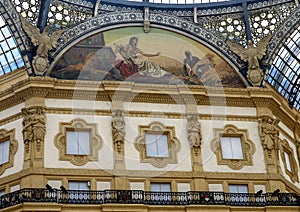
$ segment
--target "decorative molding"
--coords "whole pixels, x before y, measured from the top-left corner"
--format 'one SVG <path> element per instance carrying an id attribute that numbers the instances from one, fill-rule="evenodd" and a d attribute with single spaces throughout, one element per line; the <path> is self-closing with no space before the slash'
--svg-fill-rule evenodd
<path id="1" fill-rule="evenodd" d="M 216 154 L 217 164 L 220 165 L 226 165 L 232 169 L 237 170 L 241 169 L 245 166 L 252 166 L 253 164 L 253 154 L 255 153 L 256 147 L 255 149 L 255 144 L 251 141 L 249 137 L 248 130 L 246 129 L 238 129 L 236 126 L 232 125 L 225 125 L 224 129 L 214 129 L 214 137 L 212 141 L 211 142 L 211 147 L 212 151 Z M 222 155 L 221 143 L 220 138 L 223 136 L 236 137 L 240 137 L 241 141 L 243 155 L 243 159 L 224 159 Z"/>
<path id="2" fill-rule="evenodd" d="M 4 142 L 9 140 L 10 145 L 9 146 L 9 158 L 8 162 L 4 163 L 0 165 L 0 175 L 2 175 L 6 169 L 7 169 L 14 166 L 14 158 L 18 148 L 18 142 L 15 138 L 15 129 L 14 129 L 8 131 L 4 129 L 0 129 L 0 142 Z"/>
<path id="3" fill-rule="evenodd" d="M 126 92 L 126 96 L 135 95 L 135 98 L 128 97 L 123 101 L 140 102 L 146 102 L 150 103 L 154 101 L 163 104 L 179 104 L 180 102 L 172 100 L 172 98 L 161 94 L 161 89 L 166 90 L 179 99 L 184 97 L 185 91 L 180 86 L 168 85 L 146 85 L 149 92 L 141 93 L 141 85 L 134 83 L 119 83 L 107 81 L 103 82 L 80 82 L 69 80 L 59 80 L 47 77 L 43 78 L 39 77 L 32 77 L 25 80 L 22 80 L 11 87 L 0 91 L 0 95 L 1 99 L 0 104 L 1 111 L 19 104 L 25 102 L 25 99 L 36 96 L 41 96 L 46 98 L 67 99 L 79 99 L 97 101 L 111 101 L 111 97 L 118 93 Z M 272 110 L 274 115 L 284 123 L 292 131 L 297 124 L 296 117 L 300 112 L 290 109 L 286 100 L 274 90 L 268 83 L 264 89 L 251 87 L 243 89 L 235 88 L 226 88 L 218 89 L 206 88 L 202 86 L 186 85 L 184 88 L 192 94 L 197 105 L 208 105 L 234 107 L 250 107 L 255 108 L 259 106 L 267 106 Z M 200 114 L 198 119 L 209 120 L 221 120 L 244 121 L 249 121 L 256 122 L 258 117 L 252 116 L 247 116 Z M 72 114 L 72 111 L 79 111 L 78 114 L 85 114 L 87 110 L 73 109 L 49 108 L 49 113 L 61 114 Z M 183 118 L 185 114 L 175 113 L 157 113 L 157 117 Z M 136 111 L 128 111 L 128 116 L 148 117 L 154 113 Z M 87 113 L 95 113 L 95 115 L 106 115 L 110 116 L 111 112 L 107 110 L 91 110 Z M 8 117 L 0 121 L 0 123 L 7 123 L 15 120 Z M 80 93 L 81 90 L 91 90 Z M 94 89 L 97 85 L 97 90 Z"/>
<path id="4" fill-rule="evenodd" d="M 298 171 L 298 166 L 296 161 L 294 152 L 292 148 L 290 146 L 287 140 L 283 139 L 285 140 L 281 140 L 280 152 L 281 158 L 284 164 L 284 170 L 285 172 L 290 178 L 293 183 L 298 182 L 299 182 Z M 285 158 L 284 152 L 286 152 L 288 154 L 289 158 L 290 162 L 289 160 L 291 171 L 287 169 L 287 162 Z"/>
<path id="5" fill-rule="evenodd" d="M 157 122 L 153 122 L 146 126 L 139 126 L 139 134 L 135 141 L 134 145 L 136 149 L 140 152 L 140 159 L 142 163 L 149 163 L 155 167 L 160 168 L 164 167 L 168 164 L 175 164 L 178 162 L 177 155 L 181 147 L 179 140 L 176 137 L 175 131 L 175 127 L 167 126 L 167 127 L 162 124 L 162 123 Z M 145 137 L 147 133 L 157 134 L 162 135 L 162 134 L 167 135 L 168 143 L 168 157 L 151 157 L 147 156 L 146 149 L 146 137 Z"/>
<path id="6" fill-rule="evenodd" d="M 80 119 L 74 119 L 70 122 L 61 122 L 59 125 L 59 133 L 55 136 L 54 141 L 55 146 L 59 149 L 59 160 L 69 161 L 73 164 L 79 166 L 85 165 L 87 162 L 92 161 L 97 161 L 98 159 L 98 151 L 101 149 L 103 141 L 101 137 L 99 136 L 97 132 L 98 126 L 95 122 L 95 124 L 90 124 L 85 121 L 86 120 Z M 84 130 L 89 131 L 90 135 L 90 155 L 83 155 L 67 154 L 66 151 L 67 144 L 66 143 L 66 134 L 68 130 L 76 131 L 79 130 Z"/>

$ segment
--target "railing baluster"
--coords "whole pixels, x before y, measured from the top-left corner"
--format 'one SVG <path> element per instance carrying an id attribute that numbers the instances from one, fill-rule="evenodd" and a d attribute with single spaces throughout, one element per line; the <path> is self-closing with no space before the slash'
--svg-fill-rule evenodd
<path id="1" fill-rule="evenodd" d="M 97 191 L 75 190 L 70 190 L 64 191 L 55 189 L 51 190 L 37 188 L 23 189 L 0 196 L 0 208 L 5 208 L 25 202 L 50 202 L 64 204 L 107 204 L 111 203 L 122 204 L 138 204 L 161 205 L 188 205 L 192 204 L 199 205 L 221 205 L 244 206 L 259 206 L 261 207 L 270 205 L 271 206 L 299 206 L 299 196 L 292 193 L 267 193 L 263 194 L 241 193 L 208 192 L 191 191 L 187 192 L 153 192 L 137 190 L 113 190 Z"/>

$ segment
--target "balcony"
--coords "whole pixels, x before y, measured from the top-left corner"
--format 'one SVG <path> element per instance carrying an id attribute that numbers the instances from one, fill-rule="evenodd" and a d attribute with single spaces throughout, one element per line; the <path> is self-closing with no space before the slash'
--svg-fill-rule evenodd
<path id="1" fill-rule="evenodd" d="M 42 203 L 69 204 L 133 204 L 156 205 L 214 205 L 254 207 L 277 206 L 300 206 L 299 197 L 298 195 L 291 193 L 266 193 L 262 194 L 242 193 L 207 192 L 189 191 L 191 192 L 151 192 L 139 190 L 115 190 L 93 191 L 64 190 L 31 188 L 29 189 L 23 189 L 7 194 L 1 196 L 0 207 L 1 209 L 24 203 L 35 203 L 37 202 Z"/>

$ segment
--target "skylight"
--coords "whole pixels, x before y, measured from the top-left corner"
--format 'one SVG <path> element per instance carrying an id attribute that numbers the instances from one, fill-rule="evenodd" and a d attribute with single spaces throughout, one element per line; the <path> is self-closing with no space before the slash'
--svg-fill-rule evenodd
<path id="1" fill-rule="evenodd" d="M 300 90 L 299 92 L 300 86 L 300 25 L 291 35 L 284 44 L 280 51 L 275 59 L 270 71 L 268 78 L 268 82 L 272 84 L 285 98 L 287 98 L 291 107 L 296 107 L 299 111 L 300 107 Z"/>
<path id="2" fill-rule="evenodd" d="M 24 63 L 14 37 L 12 34 L 10 29 L 3 18 L 2 14 L 0 14 L 0 75 L 3 75 L 13 71 L 24 66 Z"/>

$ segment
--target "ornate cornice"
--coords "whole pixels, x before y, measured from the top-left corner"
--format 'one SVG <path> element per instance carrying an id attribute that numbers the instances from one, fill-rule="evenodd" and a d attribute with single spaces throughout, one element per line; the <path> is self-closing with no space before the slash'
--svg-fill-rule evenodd
<path id="1" fill-rule="evenodd" d="M 101 82 L 87 81 L 59 80 L 47 77 L 43 78 L 39 77 L 31 77 L 14 84 L 11 88 L 0 91 L 0 105 L 1 111 L 21 103 L 25 102 L 26 99 L 37 96 L 46 98 L 65 99 L 76 99 L 96 101 L 109 101 L 122 100 L 126 102 L 138 102 L 168 104 L 180 104 L 185 105 L 187 98 L 191 100 L 189 102 L 197 105 L 245 107 L 268 107 L 272 110 L 274 115 L 284 123 L 292 131 L 297 123 L 296 118 L 300 114 L 296 109 L 291 110 L 288 105 L 287 101 L 272 88 L 268 83 L 266 88 L 213 88 L 201 86 L 189 85 L 160 85 L 150 84 L 146 85 L 130 82 L 115 82 L 105 81 Z M 224 119 L 224 116 L 204 114 L 200 114 L 200 119 Z M 170 117 L 181 118 L 183 115 L 179 113 L 166 113 L 160 114 L 154 114 L 163 117 L 167 116 Z M 143 116 L 154 115 L 144 112 L 130 111 L 127 113 L 131 116 Z M 57 112 L 56 108 L 51 108 L 48 112 L 59 113 L 70 113 L 71 111 Z M 250 120 L 255 121 L 256 118 L 248 116 L 243 116 L 243 120 Z M 106 114 L 108 111 L 96 110 L 92 113 Z M 72 112 L 86 113 L 80 109 L 74 109 Z M 231 119 L 239 118 L 234 116 L 225 117 Z M 9 120 L 2 120 L 3 123 Z"/>
<path id="2" fill-rule="evenodd" d="M 77 169 L 55 168 L 30 168 L 8 176 L 4 177 L 0 179 L 0 183 L 1 185 L 5 184 L 20 183 L 20 179 L 32 175 L 36 175 L 51 176 L 51 178 L 59 179 L 63 179 L 67 177 L 85 177 L 85 179 L 89 178 L 97 180 L 104 179 L 112 179 L 116 176 L 121 176 L 131 179 L 148 180 L 152 178 L 164 180 L 164 179 L 181 180 L 204 179 L 208 182 L 230 180 L 244 180 L 253 182 L 266 183 L 270 180 L 274 180 L 279 182 L 283 182 L 289 189 L 296 193 L 300 194 L 299 188 L 287 179 L 285 179 L 282 175 L 278 174 L 254 173 L 245 173 L 237 172 L 233 173 L 225 172 L 193 172 L 161 171 L 135 170 L 111 170 L 89 169 Z"/>

